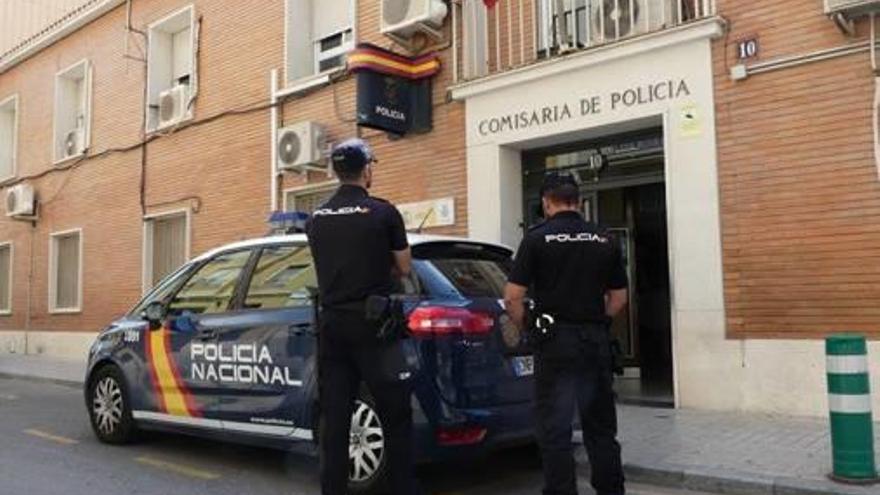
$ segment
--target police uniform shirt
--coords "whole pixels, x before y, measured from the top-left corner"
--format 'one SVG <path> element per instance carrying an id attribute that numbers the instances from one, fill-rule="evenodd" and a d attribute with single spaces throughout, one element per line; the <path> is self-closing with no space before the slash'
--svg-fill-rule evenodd
<path id="1" fill-rule="evenodd" d="M 370 197 L 364 188 L 352 185 L 342 185 L 334 195 L 314 213 L 307 229 L 309 241 L 315 263 L 322 305 L 329 307 L 336 305 L 363 301 L 370 295 L 390 295 L 393 288 L 392 272 L 393 262 L 393 251 L 401 251 L 408 247 L 404 222 L 398 210 L 391 204 L 381 199 Z"/>
<path id="2" fill-rule="evenodd" d="M 627 277 L 620 249 L 616 242 L 593 224 L 586 222 L 578 212 L 569 211 L 556 214 L 540 225 L 530 230 L 520 245 L 509 280 L 515 284 L 530 288 L 530 295 L 536 302 L 540 311 L 551 315 L 562 323 L 604 322 L 605 318 L 605 295 L 608 290 L 624 289 L 628 287 Z"/>

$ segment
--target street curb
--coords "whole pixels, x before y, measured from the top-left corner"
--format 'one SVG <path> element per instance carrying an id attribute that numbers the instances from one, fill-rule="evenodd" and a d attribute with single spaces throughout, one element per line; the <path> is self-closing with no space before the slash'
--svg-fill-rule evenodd
<path id="1" fill-rule="evenodd" d="M 0 371 L 0 378 L 7 378 L 39 383 L 48 383 L 66 387 L 79 389 L 83 387 L 84 381 L 40 376 L 36 376 L 31 374 L 10 372 L 8 371 Z"/>
<path id="2" fill-rule="evenodd" d="M 864 487 L 833 484 L 829 481 L 766 476 L 752 473 L 743 473 L 730 470 L 711 468 L 696 469 L 692 467 L 668 464 L 656 464 L 651 466 L 629 463 L 623 467 L 628 481 L 657 486 L 730 495 L 867 495 L 876 492 L 877 487 Z"/>

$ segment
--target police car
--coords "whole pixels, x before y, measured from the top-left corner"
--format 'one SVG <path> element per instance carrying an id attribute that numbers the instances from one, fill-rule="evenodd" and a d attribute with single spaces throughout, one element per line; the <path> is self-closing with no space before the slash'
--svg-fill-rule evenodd
<path id="1" fill-rule="evenodd" d="M 91 347 L 85 387 L 86 403 L 95 435 L 103 442 L 115 444 L 130 442 L 140 430 L 158 429 L 315 453 L 318 414 L 317 403 L 315 275 L 306 235 L 296 234 L 262 238 L 225 246 L 190 261 L 157 285 L 130 313 L 105 328 Z M 511 250 L 502 246 L 452 238 L 412 235 L 413 273 L 399 288 L 406 302 L 410 341 L 419 361 L 413 396 L 416 447 L 421 462 L 483 453 L 508 445 L 532 441 L 533 360 L 524 349 L 505 346 L 502 334 L 512 328 L 500 300 L 511 262 Z M 365 492 L 380 486 L 386 476 L 382 419 L 375 411 L 369 390 L 362 389 L 352 418 L 350 483 L 352 491 Z"/>

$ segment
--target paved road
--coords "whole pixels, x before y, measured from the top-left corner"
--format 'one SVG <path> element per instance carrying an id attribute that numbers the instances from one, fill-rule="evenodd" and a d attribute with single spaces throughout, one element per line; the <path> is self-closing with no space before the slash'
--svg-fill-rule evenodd
<path id="1" fill-rule="evenodd" d="M 122 447 L 112 447 L 97 443 L 90 430 L 80 390 L 53 384 L 0 378 L 0 494 L 63 495 L 108 494 L 210 494 L 214 495 L 311 494 L 318 493 L 316 460 L 305 456 L 166 434 L 151 434 L 140 444 Z M 532 447 L 497 454 L 479 463 L 424 466 L 418 471 L 428 494 L 456 495 L 540 494 L 539 462 Z M 631 493 L 642 495 L 676 495 L 682 492 L 644 487 L 632 487 Z M 591 490 L 584 488 L 581 493 L 592 494 Z"/>

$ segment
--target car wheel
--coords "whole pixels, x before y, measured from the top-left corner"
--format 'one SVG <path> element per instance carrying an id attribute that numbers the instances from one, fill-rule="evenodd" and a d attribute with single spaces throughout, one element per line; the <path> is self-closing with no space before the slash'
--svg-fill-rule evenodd
<path id="1" fill-rule="evenodd" d="M 121 372 L 117 367 L 110 365 L 100 369 L 94 374 L 89 383 L 88 398 L 88 404 L 90 420 L 94 433 L 101 442 L 112 444 L 123 444 L 132 441 L 136 434 L 136 428 L 132 417 L 126 385 Z"/>
<path id="2" fill-rule="evenodd" d="M 354 412 L 352 416 L 349 452 L 350 464 L 349 491 L 353 493 L 372 493 L 384 487 L 387 477 L 386 446 L 386 438 L 381 420 L 375 408 L 374 402 L 365 396 L 356 401 Z"/>

